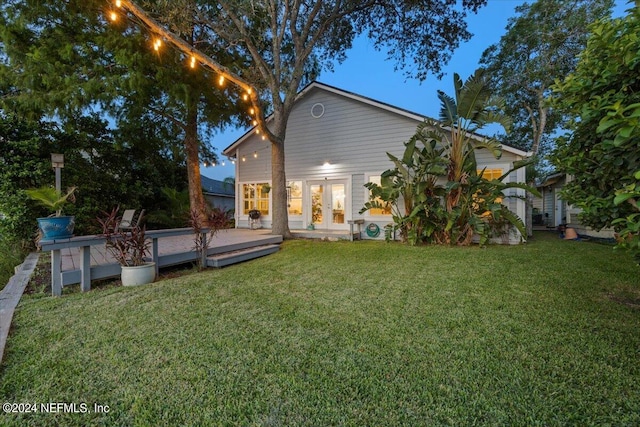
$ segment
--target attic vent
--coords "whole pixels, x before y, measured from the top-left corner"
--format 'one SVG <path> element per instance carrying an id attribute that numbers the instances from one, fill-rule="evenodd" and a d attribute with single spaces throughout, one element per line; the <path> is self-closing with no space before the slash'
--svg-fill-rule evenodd
<path id="1" fill-rule="evenodd" d="M 317 118 L 318 118 L 322 117 L 325 111 L 324 105 L 320 103 L 315 103 L 311 108 L 311 113 L 312 117 Z"/>

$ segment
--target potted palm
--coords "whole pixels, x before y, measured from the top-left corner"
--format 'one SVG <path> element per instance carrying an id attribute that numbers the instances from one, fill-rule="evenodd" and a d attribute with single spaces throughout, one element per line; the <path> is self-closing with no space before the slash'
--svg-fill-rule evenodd
<path id="1" fill-rule="evenodd" d="M 125 231 L 120 228 L 121 217 L 118 214 L 118 208 L 114 208 L 110 213 L 106 213 L 101 217 L 97 218 L 102 228 L 102 232 L 101 236 L 105 238 L 105 246 L 107 250 L 121 266 L 121 279 L 123 286 L 132 286 L 150 283 L 155 280 L 155 262 L 148 262 L 146 257 L 150 255 L 149 249 L 150 243 L 145 237 L 146 228 L 140 225 L 142 218 L 138 218 L 135 224 Z"/>
<path id="2" fill-rule="evenodd" d="M 75 195 L 76 187 L 69 188 L 65 194 L 52 187 L 44 186 L 39 188 L 26 190 L 26 195 L 48 209 L 53 213 L 49 217 L 37 218 L 39 228 L 42 235 L 42 240 L 67 239 L 72 237 L 75 224 L 75 216 L 62 216 L 62 210 L 67 204 L 75 201 Z"/>

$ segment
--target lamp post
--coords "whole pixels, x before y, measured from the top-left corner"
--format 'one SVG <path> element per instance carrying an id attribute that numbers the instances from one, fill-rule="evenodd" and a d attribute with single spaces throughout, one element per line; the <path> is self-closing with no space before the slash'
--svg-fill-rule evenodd
<path id="1" fill-rule="evenodd" d="M 51 156 L 52 166 L 55 171 L 55 184 L 57 193 L 60 194 L 61 192 L 61 170 L 64 166 L 64 154 L 56 154 L 52 153 Z"/>

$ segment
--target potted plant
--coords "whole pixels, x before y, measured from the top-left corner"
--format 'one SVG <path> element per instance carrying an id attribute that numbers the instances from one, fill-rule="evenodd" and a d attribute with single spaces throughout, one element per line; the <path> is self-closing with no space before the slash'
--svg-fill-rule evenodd
<path id="1" fill-rule="evenodd" d="M 72 187 L 64 194 L 52 187 L 44 186 L 39 188 L 26 190 L 27 196 L 36 201 L 41 205 L 49 209 L 52 213 L 49 217 L 41 218 L 37 218 L 39 228 L 42 235 L 42 240 L 67 239 L 72 237 L 75 224 L 75 216 L 62 216 L 63 207 L 68 203 L 76 201 L 74 196 L 77 187 Z"/>
<path id="2" fill-rule="evenodd" d="M 150 243 L 145 236 L 146 228 L 140 225 L 142 218 L 138 218 L 135 224 L 125 230 L 119 229 L 121 218 L 118 214 L 118 208 L 114 208 L 110 213 L 104 213 L 103 217 L 96 218 L 102 227 L 102 232 L 101 236 L 105 238 L 105 246 L 107 250 L 116 260 L 121 266 L 122 270 L 121 275 L 121 279 L 123 286 L 131 286 L 140 285 L 153 282 L 155 279 L 155 262 L 147 262 L 146 256 L 150 255 L 149 249 Z"/>

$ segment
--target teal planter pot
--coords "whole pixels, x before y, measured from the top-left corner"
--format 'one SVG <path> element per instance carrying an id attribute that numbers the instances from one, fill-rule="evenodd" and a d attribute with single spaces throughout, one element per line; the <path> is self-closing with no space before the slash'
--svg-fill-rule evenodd
<path id="1" fill-rule="evenodd" d="M 58 217 L 37 218 L 39 228 L 42 233 L 42 240 L 68 239 L 72 237 L 75 225 L 75 216 L 60 216 Z"/>

